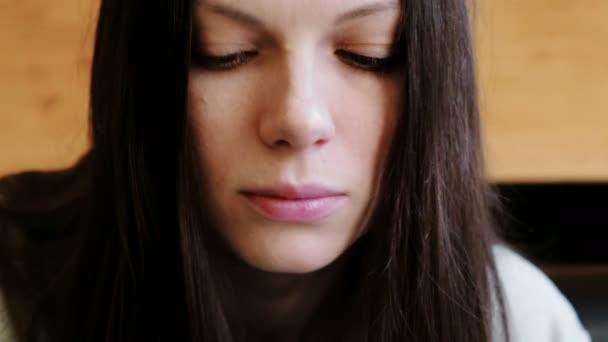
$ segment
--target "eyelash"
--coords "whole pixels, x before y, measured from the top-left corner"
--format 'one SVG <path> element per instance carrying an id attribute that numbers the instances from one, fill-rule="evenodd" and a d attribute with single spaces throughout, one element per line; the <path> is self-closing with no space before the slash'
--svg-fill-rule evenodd
<path id="1" fill-rule="evenodd" d="M 231 54 L 218 56 L 197 54 L 193 55 L 193 61 L 198 65 L 206 69 L 214 71 L 223 71 L 233 69 L 247 62 L 258 55 L 257 51 L 243 51 Z M 387 72 L 393 67 L 395 61 L 394 57 L 378 58 L 358 54 L 345 50 L 337 50 L 335 53 L 343 62 L 351 66 L 364 71 L 377 72 Z"/>
<path id="2" fill-rule="evenodd" d="M 200 66 L 206 69 L 211 70 L 219 71 L 232 69 L 241 65 L 247 62 L 254 57 L 259 54 L 255 51 L 243 51 L 235 53 L 226 55 L 216 56 L 211 55 L 195 54 L 193 57 L 193 61 Z"/>
<path id="3" fill-rule="evenodd" d="M 350 65 L 354 67 L 365 71 L 378 72 L 388 72 L 394 66 L 395 58 L 392 56 L 383 58 L 371 57 L 354 53 L 346 50 L 339 50 L 335 53 L 341 60 Z"/>

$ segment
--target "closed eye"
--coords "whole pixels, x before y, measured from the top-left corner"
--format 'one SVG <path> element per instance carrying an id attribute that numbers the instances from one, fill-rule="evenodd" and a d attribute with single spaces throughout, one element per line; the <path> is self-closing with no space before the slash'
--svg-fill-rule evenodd
<path id="1" fill-rule="evenodd" d="M 224 55 L 216 55 L 198 54 L 194 54 L 192 59 L 194 63 L 203 68 L 214 71 L 220 71 L 229 70 L 237 67 L 247 62 L 258 55 L 257 51 L 252 50 L 250 51 L 242 51 L 230 54 Z"/>
<path id="2" fill-rule="evenodd" d="M 214 71 L 223 71 L 233 69 L 249 61 L 258 55 L 258 52 L 254 50 L 248 51 L 241 51 L 234 53 L 225 55 L 193 54 L 192 59 L 194 63 L 202 68 Z M 388 72 L 395 64 L 395 58 L 392 56 L 380 58 L 378 57 L 372 57 L 354 53 L 347 50 L 337 50 L 335 53 L 343 62 L 351 66 L 365 71 L 378 72 Z"/>
<path id="3" fill-rule="evenodd" d="M 337 50 L 335 53 L 343 62 L 349 65 L 366 71 L 379 72 L 385 72 L 390 71 L 391 68 L 395 66 L 395 58 L 392 56 L 380 58 L 376 57 L 373 57 L 357 54 L 347 50 Z"/>

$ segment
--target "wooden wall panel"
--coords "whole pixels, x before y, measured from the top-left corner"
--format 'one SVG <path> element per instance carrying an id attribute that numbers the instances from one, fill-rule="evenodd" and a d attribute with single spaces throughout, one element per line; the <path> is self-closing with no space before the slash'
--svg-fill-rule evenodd
<path id="1" fill-rule="evenodd" d="M 492 179 L 507 181 L 608 181 L 608 0 L 478 0 L 476 39 L 478 44 L 484 130 L 489 174 Z"/>
<path id="2" fill-rule="evenodd" d="M 484 132 L 489 178 L 499 181 L 608 181 L 608 4 L 607 0 L 478 0 L 475 14 L 481 86 Z M 93 33 L 98 0 L 10 1 L 0 0 L 0 168 L 0 174 L 31 168 L 56 168 L 69 165 L 86 149 L 88 132 L 86 127 L 88 74 Z"/>
<path id="3" fill-rule="evenodd" d="M 88 135 L 86 122 L 87 112 L 89 69 L 91 57 L 92 38 L 96 18 L 97 4 L 89 0 L 58 0 L 50 1 L 28 0 L 14 1 L 0 0 L 0 174 L 33 168 L 58 168 L 71 164 L 86 148 Z"/>

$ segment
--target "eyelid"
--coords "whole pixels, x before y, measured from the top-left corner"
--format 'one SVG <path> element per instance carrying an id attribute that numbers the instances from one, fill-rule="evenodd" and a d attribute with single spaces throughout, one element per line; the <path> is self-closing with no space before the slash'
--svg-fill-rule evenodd
<path id="1" fill-rule="evenodd" d="M 386 57 L 373 57 L 343 49 L 335 50 L 335 54 L 345 63 L 350 66 L 364 71 L 373 72 L 390 72 L 396 65 L 397 60 L 393 54 Z"/>
<path id="2" fill-rule="evenodd" d="M 245 51 L 250 51 L 255 50 L 255 47 L 250 44 L 236 43 L 210 43 L 206 43 L 198 44 L 197 48 L 200 53 L 205 55 L 214 56 L 224 56 Z"/>
<path id="3" fill-rule="evenodd" d="M 193 62 L 204 69 L 217 71 L 230 70 L 248 62 L 257 56 L 258 52 L 255 50 L 248 50 L 244 51 L 239 51 L 231 53 L 219 55 L 215 55 L 203 53 L 195 53 L 192 58 Z"/>
<path id="4" fill-rule="evenodd" d="M 376 43 L 354 43 L 350 44 L 340 44 L 337 50 L 344 50 L 363 55 L 367 57 L 376 58 L 384 58 L 389 57 L 393 55 L 395 44 L 390 43 L 386 44 Z"/>

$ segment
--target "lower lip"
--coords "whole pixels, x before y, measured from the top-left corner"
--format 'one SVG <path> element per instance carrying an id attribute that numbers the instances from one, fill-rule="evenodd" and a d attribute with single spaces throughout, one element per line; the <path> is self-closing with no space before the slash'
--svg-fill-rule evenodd
<path id="1" fill-rule="evenodd" d="M 280 198 L 248 194 L 250 195 L 246 195 L 253 207 L 258 213 L 267 218 L 275 221 L 292 222 L 312 222 L 320 220 L 329 216 L 335 212 L 345 200 L 346 196 L 342 195 L 303 199 L 284 199 Z"/>

